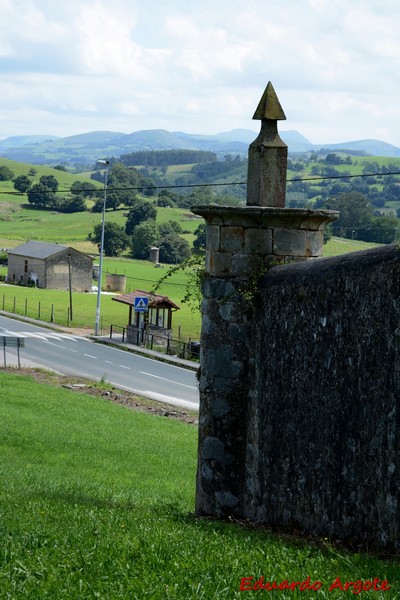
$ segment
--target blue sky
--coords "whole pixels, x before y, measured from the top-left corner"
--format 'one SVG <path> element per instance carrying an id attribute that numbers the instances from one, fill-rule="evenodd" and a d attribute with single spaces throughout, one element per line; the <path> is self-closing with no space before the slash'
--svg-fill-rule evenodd
<path id="1" fill-rule="evenodd" d="M 399 100 L 400 96 L 400 3 L 396 0 L 203 0 L 112 0 L 0 0 L 0 140 L 13 135 L 46 134 L 65 136 L 97 130 L 107 130 L 125 132 L 158 128 L 191 133 L 210 134 L 240 128 L 259 130 L 252 116 L 267 83 L 271 79 L 288 119 L 279 126 L 281 130 L 296 129 L 314 143 L 323 143 L 375 138 L 400 146 Z"/>

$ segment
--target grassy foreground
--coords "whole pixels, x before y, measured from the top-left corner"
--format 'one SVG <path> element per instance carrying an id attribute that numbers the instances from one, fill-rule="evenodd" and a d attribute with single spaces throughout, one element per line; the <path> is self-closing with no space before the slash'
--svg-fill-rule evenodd
<path id="1" fill-rule="evenodd" d="M 195 426 L 127 409 L 104 400 L 37 382 L 23 375 L 2 372 L 0 378 L 0 597 L 12 599 L 77 599 L 202 599 L 251 597 L 292 598 L 332 598 L 355 597 L 352 592 L 330 587 L 339 577 L 341 583 L 359 580 L 388 579 L 390 591 L 363 591 L 361 598 L 398 598 L 399 563 L 335 549 L 327 540 L 320 544 L 262 531 L 251 531 L 233 523 L 223 523 L 193 519 L 197 430 Z M 309 575 L 311 584 L 319 580 L 323 584 L 319 591 L 306 590 L 240 591 L 241 578 L 262 577 L 267 581 L 304 581 Z"/>

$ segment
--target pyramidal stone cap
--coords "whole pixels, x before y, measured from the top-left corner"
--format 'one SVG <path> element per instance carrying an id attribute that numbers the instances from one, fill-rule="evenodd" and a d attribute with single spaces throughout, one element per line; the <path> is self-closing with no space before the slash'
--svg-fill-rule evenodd
<path id="1" fill-rule="evenodd" d="M 267 86 L 262 96 L 255 112 L 253 116 L 253 120 L 286 120 L 286 117 L 275 91 L 271 82 L 268 82 Z"/>
<path id="2" fill-rule="evenodd" d="M 253 119 L 261 120 L 261 129 L 257 138 L 249 145 L 248 162 L 247 193 L 247 206 L 285 207 L 287 159 L 288 148 L 279 135 L 277 127 L 278 120 L 287 120 L 271 82 L 269 82 L 254 113 Z"/>

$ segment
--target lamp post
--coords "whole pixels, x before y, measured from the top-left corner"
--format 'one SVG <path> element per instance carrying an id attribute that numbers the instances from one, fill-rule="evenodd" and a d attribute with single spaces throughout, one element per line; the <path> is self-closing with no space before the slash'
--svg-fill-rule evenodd
<path id="1" fill-rule="evenodd" d="M 69 306 L 70 314 L 70 321 L 74 320 L 73 319 L 72 295 L 72 284 L 71 263 L 71 252 L 68 252 L 67 257 L 68 255 L 68 265 L 69 285 L 69 298 L 70 308 Z"/>
<path id="2" fill-rule="evenodd" d="M 100 159 L 96 162 L 99 164 L 104 165 L 105 170 L 104 179 L 104 195 L 102 215 L 101 237 L 100 248 L 99 277 L 98 278 L 97 302 L 96 309 L 95 335 L 99 335 L 100 313 L 101 287 L 102 277 L 102 265 L 103 261 L 104 241 L 105 216 L 107 197 L 107 182 L 109 161 Z"/>

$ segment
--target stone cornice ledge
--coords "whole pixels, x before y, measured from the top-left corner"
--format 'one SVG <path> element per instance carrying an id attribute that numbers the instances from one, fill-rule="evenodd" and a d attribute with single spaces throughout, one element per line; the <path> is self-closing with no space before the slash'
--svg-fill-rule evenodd
<path id="1" fill-rule="evenodd" d="M 316 231 L 324 228 L 329 223 L 338 219 L 339 215 L 339 211 L 283 208 L 251 206 L 241 207 L 234 207 L 215 205 L 195 205 L 190 208 L 193 213 L 203 217 L 208 225 L 218 225 L 247 227 L 271 229 L 272 228 L 295 229 L 311 230 Z"/>

